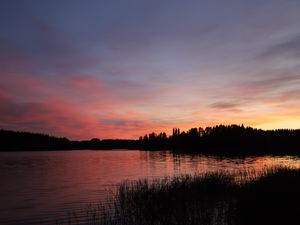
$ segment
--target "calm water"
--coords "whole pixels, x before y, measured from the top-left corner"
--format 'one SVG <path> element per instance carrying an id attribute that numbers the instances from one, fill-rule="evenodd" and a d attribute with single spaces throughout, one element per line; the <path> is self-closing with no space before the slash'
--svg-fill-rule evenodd
<path id="1" fill-rule="evenodd" d="M 190 174 L 224 170 L 248 170 L 254 169 L 258 171 L 270 166 L 283 166 L 300 167 L 300 159 L 296 157 L 270 157 L 272 156 L 237 158 L 223 158 L 203 156 L 174 155 L 170 152 L 124 151 L 59 151 L 55 152 L 0 152 L 0 224 L 55 224 L 56 220 L 66 219 L 71 211 L 84 209 L 90 203 L 94 203 L 105 199 L 111 193 L 107 190 L 125 179 L 134 180 L 141 178 L 153 178 L 185 174 Z"/>

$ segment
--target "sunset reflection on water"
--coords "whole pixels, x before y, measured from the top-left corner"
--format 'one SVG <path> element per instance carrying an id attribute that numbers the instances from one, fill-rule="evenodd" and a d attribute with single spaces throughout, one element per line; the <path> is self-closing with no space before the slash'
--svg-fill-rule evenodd
<path id="1" fill-rule="evenodd" d="M 168 176 L 177 176 L 185 174 L 191 174 L 221 171 L 228 171 L 232 173 L 243 171 L 254 171 L 258 173 L 267 168 L 282 166 L 300 168 L 300 158 L 293 156 L 285 156 L 281 157 L 267 156 L 233 158 L 197 155 L 177 154 L 167 151 L 158 151 L 154 152 L 142 151 L 118 150 L 114 151 L 66 151 L 44 152 L 0 152 L 0 177 L 1 181 L 0 192 L 0 224 L 28 224 L 38 221 L 38 224 L 53 224 L 53 218 L 63 218 L 70 211 L 82 208 L 87 204 L 105 200 L 110 193 L 108 189 L 125 180 L 134 180 L 146 178 L 162 178 Z"/>

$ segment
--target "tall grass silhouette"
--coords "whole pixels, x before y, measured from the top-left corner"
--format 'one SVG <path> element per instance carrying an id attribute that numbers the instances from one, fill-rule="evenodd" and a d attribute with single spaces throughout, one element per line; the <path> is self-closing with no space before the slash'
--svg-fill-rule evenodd
<path id="1" fill-rule="evenodd" d="M 118 186 L 112 198 L 105 204 L 91 205 L 85 209 L 85 215 L 73 215 L 67 224 L 131 225 L 192 225 L 196 224 L 217 225 L 237 224 L 235 225 L 272 224 L 292 224 L 298 217 L 300 210 L 298 206 L 300 202 L 300 170 L 288 168 L 273 168 L 264 170 L 261 174 L 254 173 L 250 171 L 243 173 L 237 173 L 233 174 L 221 172 L 202 174 L 204 175 L 190 175 L 175 177 L 167 177 L 163 179 L 129 181 L 125 181 Z"/>

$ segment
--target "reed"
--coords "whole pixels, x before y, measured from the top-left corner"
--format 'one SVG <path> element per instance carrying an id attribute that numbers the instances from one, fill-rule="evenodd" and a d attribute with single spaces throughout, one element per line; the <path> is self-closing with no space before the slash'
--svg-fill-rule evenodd
<path id="1" fill-rule="evenodd" d="M 298 207 L 300 200 L 300 170 L 288 168 L 273 168 L 265 170 L 259 175 L 250 171 L 245 173 L 241 173 L 231 174 L 222 172 L 210 173 L 199 175 L 188 175 L 176 177 L 167 177 L 163 179 L 128 181 L 122 182 L 117 188 L 115 193 L 108 203 L 95 206 L 90 206 L 86 209 L 87 215 L 84 224 L 115 225 L 194 225 L 198 224 L 213 225 L 246 225 L 261 224 L 265 225 L 270 224 L 293 224 L 300 214 L 300 207 Z M 77 224 L 72 222 L 68 224 Z"/>

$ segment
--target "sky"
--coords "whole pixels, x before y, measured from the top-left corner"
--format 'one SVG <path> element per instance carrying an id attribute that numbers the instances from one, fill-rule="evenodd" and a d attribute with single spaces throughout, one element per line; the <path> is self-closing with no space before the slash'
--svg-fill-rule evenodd
<path id="1" fill-rule="evenodd" d="M 221 124 L 242 124 L 264 129 L 293 128 L 300 128 L 300 0 L 197 0 L 135 0 L 102 0 L 0 0 L 0 128 L 4 129 L 45 133 L 57 136 L 63 136 L 76 140 L 89 139 L 93 137 L 104 138 L 137 138 L 145 133 L 165 131 L 170 134 L 174 126 L 185 130 L 192 127 L 203 127 Z"/>

